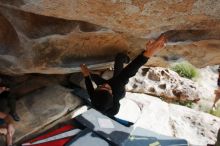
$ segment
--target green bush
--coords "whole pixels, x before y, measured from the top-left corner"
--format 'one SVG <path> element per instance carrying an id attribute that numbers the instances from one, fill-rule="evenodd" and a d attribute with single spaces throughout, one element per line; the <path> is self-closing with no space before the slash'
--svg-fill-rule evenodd
<path id="1" fill-rule="evenodd" d="M 188 108 L 192 108 L 193 106 L 193 102 L 191 101 L 180 101 L 179 105 L 180 103 L 180 105 L 188 107 Z"/>
<path id="2" fill-rule="evenodd" d="M 199 73 L 197 69 L 193 65 L 186 61 L 184 61 L 179 63 L 178 63 L 172 66 L 171 69 L 176 72 L 182 77 L 189 78 L 187 79 L 192 79 L 198 77 L 199 75 Z"/>
<path id="3" fill-rule="evenodd" d="M 177 101 L 173 103 L 175 104 L 185 106 L 189 108 L 193 108 L 193 101 Z"/>
<path id="4" fill-rule="evenodd" d="M 218 108 L 214 110 L 213 109 L 209 111 L 209 113 L 215 116 L 220 117 L 220 107 L 216 107 Z"/>

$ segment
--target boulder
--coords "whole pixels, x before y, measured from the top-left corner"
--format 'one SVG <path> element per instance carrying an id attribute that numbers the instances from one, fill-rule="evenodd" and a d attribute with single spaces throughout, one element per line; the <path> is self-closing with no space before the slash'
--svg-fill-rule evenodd
<path id="1" fill-rule="evenodd" d="M 81 100 L 77 97 L 71 94 L 70 91 L 60 86 L 56 86 L 52 85 L 44 88 L 42 88 L 31 93 L 27 95 L 21 99 L 17 102 L 17 112 L 21 118 L 21 121 L 15 123 L 16 132 L 15 133 L 15 142 L 21 140 L 27 136 L 29 136 L 34 133 L 38 132 L 47 126 L 65 115 L 76 108 L 80 105 L 81 105 Z"/>
<path id="2" fill-rule="evenodd" d="M 130 100 L 136 103 L 140 107 L 141 113 L 139 112 L 131 116 L 139 117 L 134 126 L 135 127 L 139 127 L 147 129 L 163 135 L 171 136 L 186 139 L 190 145 L 201 145 L 214 144 L 216 141 L 217 133 L 220 126 L 220 120 L 219 118 L 206 113 L 205 113 L 192 109 L 182 106 L 173 104 L 169 104 L 165 102 L 158 98 L 153 97 L 149 95 L 137 93 L 131 93 L 127 92 L 126 95 L 126 100 Z M 129 111 L 123 110 L 123 115 L 127 115 L 129 119 L 130 116 Z M 130 108 L 129 106 L 125 108 Z M 123 106 L 125 105 L 120 105 Z"/>
<path id="3" fill-rule="evenodd" d="M 194 82 L 191 80 L 181 77 L 175 72 L 169 69 L 158 67 L 152 67 L 150 68 L 142 67 L 137 73 L 134 77 L 131 78 L 129 82 L 126 86 L 126 90 L 131 92 L 140 93 L 145 93 L 161 97 L 165 100 L 170 101 L 180 101 L 178 102 L 190 101 L 194 102 L 199 100 L 200 94 L 198 84 Z"/>
<path id="4" fill-rule="evenodd" d="M 220 64 L 219 57 L 220 22 L 219 1 L 202 1 L 192 0 L 164 1 L 162 2 L 150 0 L 146 1 L 128 0 L 108 0 L 104 1 L 100 0 L 87 0 L 83 1 L 79 0 L 59 0 L 55 1 L 45 0 L 34 1 L 18 0 L 0 0 L 0 61 L 0 73 L 9 74 L 41 73 L 48 74 L 65 74 L 79 71 L 79 64 L 86 63 L 93 69 L 109 67 L 110 63 L 118 52 L 127 52 L 132 58 L 143 50 L 146 42 L 150 39 L 154 39 L 164 32 L 167 36 L 169 42 L 164 50 L 155 57 L 150 60 L 148 65 L 159 66 L 165 66 L 173 59 L 185 58 L 198 67 L 202 67 L 215 64 Z"/>

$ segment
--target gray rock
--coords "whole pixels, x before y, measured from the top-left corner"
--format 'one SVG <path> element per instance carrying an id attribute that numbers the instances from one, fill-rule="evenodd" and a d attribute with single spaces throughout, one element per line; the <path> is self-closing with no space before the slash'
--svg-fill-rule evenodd
<path id="1" fill-rule="evenodd" d="M 16 132 L 15 135 L 15 141 L 19 141 L 20 140 L 26 136 L 34 133 L 40 130 L 54 121 L 57 120 L 66 114 L 70 111 L 74 109 L 81 104 L 81 100 L 77 97 L 71 94 L 70 91 L 62 87 L 58 86 L 50 86 L 45 88 L 36 91 L 24 97 L 20 100 L 18 101 L 17 105 L 17 111 L 21 118 L 21 121 L 15 123 Z"/>

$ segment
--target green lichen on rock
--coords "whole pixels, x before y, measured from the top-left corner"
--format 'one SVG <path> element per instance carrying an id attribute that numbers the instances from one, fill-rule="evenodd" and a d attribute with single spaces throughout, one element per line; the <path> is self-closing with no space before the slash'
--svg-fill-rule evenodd
<path id="1" fill-rule="evenodd" d="M 186 61 L 182 61 L 182 62 L 176 64 L 171 67 L 172 70 L 178 73 L 181 77 L 185 77 L 186 78 L 191 79 L 195 78 L 199 76 L 199 72 L 196 67 L 193 66 L 193 65 Z"/>

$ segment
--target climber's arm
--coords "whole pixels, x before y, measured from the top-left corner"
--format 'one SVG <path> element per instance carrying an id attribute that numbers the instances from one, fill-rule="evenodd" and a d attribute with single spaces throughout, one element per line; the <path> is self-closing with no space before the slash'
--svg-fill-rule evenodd
<path id="1" fill-rule="evenodd" d="M 158 52 L 164 47 L 167 40 L 167 37 L 166 39 L 165 35 L 162 34 L 157 40 L 153 41 L 149 41 L 146 45 L 146 49 L 144 53 L 142 54 L 147 58 L 149 58 L 156 54 Z"/>
<path id="2" fill-rule="evenodd" d="M 14 134 L 15 130 L 13 124 L 12 125 L 13 121 L 12 118 L 8 115 L 4 113 L 0 112 L 0 118 L 4 120 L 4 121 L 7 125 L 7 132 L 11 138 Z M 2 130 L 4 130 L 3 128 Z M 6 134 L 5 132 L 4 134 Z"/>
<path id="3" fill-rule="evenodd" d="M 123 69 L 119 76 L 122 80 L 127 81 L 129 78 L 134 76 L 140 67 L 146 63 L 150 57 L 151 57 L 163 48 L 166 41 L 166 37 L 163 35 L 161 35 L 157 40 L 153 41 L 149 41 L 146 45 L 146 49 L 143 53 L 139 55 L 129 64 Z"/>
<path id="4" fill-rule="evenodd" d="M 91 100 L 92 100 L 94 93 L 94 88 L 90 78 L 90 74 L 89 70 L 85 64 L 83 64 L 79 67 L 81 67 L 81 71 L 85 79 L 85 82 L 87 90 Z"/>

